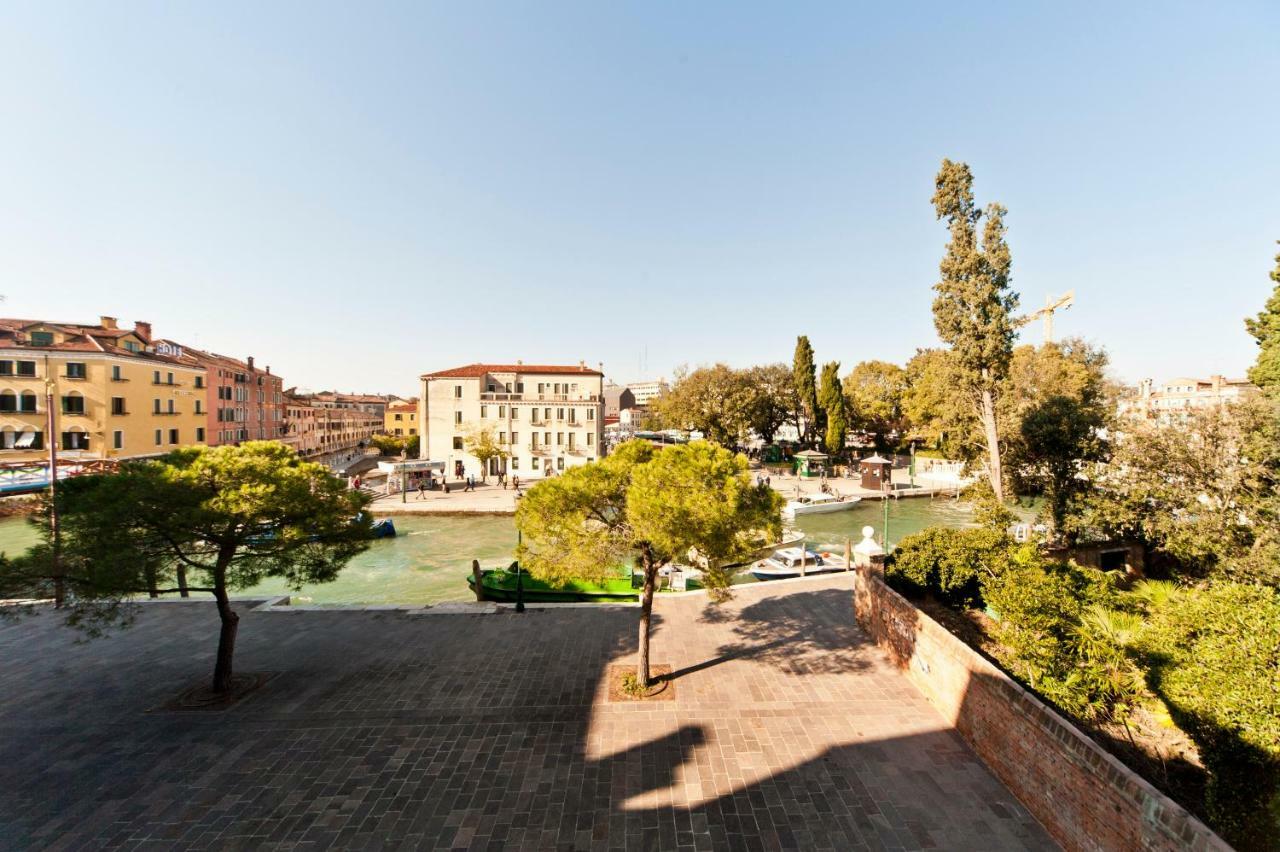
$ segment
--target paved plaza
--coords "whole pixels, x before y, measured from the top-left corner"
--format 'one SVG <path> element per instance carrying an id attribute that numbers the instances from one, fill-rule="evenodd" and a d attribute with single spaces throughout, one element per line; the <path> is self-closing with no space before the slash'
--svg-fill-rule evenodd
<path id="1" fill-rule="evenodd" d="M 1045 833 L 906 680 L 853 625 L 849 574 L 743 588 L 728 605 L 712 606 L 700 595 L 658 601 L 652 660 L 675 669 L 675 701 L 611 703 L 604 674 L 609 664 L 635 658 L 637 611 L 631 608 L 569 608 L 489 615 L 420 615 L 367 611 L 250 612 L 244 604 L 237 653 L 238 670 L 277 673 L 258 693 L 219 714 L 156 711 L 184 687 L 210 672 L 218 622 L 211 602 L 148 604 L 130 630 L 82 645 L 48 614 L 0 628 L 0 848 L 611 849 L 1052 849 Z"/>

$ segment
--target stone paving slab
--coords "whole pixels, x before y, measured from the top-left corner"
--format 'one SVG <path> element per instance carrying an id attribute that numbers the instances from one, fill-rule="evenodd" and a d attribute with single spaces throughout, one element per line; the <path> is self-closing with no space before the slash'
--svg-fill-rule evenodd
<path id="1" fill-rule="evenodd" d="M 0 848 L 613 849 L 1052 849 L 1041 828 L 853 624 L 849 575 L 831 575 L 796 584 L 746 586 L 729 605 L 711 606 L 703 596 L 658 601 L 653 659 L 676 670 L 676 700 L 652 703 L 610 702 L 603 674 L 610 663 L 634 659 L 637 620 L 634 609 L 568 609 L 426 618 L 388 611 L 273 613 L 243 607 L 237 659 L 239 670 L 279 672 L 264 688 L 227 712 L 198 714 L 149 712 L 211 668 L 217 618 L 208 601 L 144 607 L 133 629 L 82 645 L 48 614 L 0 628 Z"/>

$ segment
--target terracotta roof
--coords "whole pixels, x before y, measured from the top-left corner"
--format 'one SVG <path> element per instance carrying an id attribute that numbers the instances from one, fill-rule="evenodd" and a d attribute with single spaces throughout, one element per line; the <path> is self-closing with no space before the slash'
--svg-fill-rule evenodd
<path id="1" fill-rule="evenodd" d="M 420 378 L 480 378 L 489 373 L 513 373 L 526 375 L 537 374 L 569 374 L 602 376 L 603 372 L 580 365 L 560 365 L 490 364 L 477 363 L 427 374 Z"/>
<path id="2" fill-rule="evenodd" d="M 153 351 L 131 351 L 119 345 L 119 338 L 131 335 L 149 343 L 149 337 L 135 330 L 125 329 L 111 329 L 104 326 L 11 318 L 0 318 L 0 348 L 14 348 L 37 352 L 101 352 L 116 357 L 124 357 L 188 367 L 194 366 L 189 360 L 159 354 Z M 57 332 L 67 339 L 48 345 L 32 345 L 29 339 L 18 341 L 17 334 L 35 327 L 44 327 Z"/>

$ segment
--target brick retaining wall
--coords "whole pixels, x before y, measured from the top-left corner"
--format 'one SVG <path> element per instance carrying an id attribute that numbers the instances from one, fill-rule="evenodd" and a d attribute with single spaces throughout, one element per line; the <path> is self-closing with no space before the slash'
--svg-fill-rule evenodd
<path id="1" fill-rule="evenodd" d="M 955 636 L 888 587 L 875 569 L 859 568 L 855 593 L 856 616 L 863 629 L 900 664 L 923 695 L 947 718 L 981 758 L 1066 850 L 1230 850 L 1229 846 L 1201 822 L 1114 757 Z"/>

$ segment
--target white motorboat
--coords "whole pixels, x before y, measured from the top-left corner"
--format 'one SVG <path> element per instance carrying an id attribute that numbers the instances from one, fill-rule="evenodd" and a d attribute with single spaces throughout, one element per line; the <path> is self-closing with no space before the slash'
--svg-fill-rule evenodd
<path id="1" fill-rule="evenodd" d="M 750 571 L 759 581 L 781 579 L 847 570 L 848 565 L 843 557 L 830 552 L 798 547 L 787 547 L 775 551 L 771 556 L 756 563 Z"/>
<path id="2" fill-rule="evenodd" d="M 840 511 L 852 508 L 861 501 L 861 497 L 819 493 L 821 494 L 803 495 L 787 502 L 782 511 L 785 517 L 793 517 L 803 514 L 814 514 Z"/>

